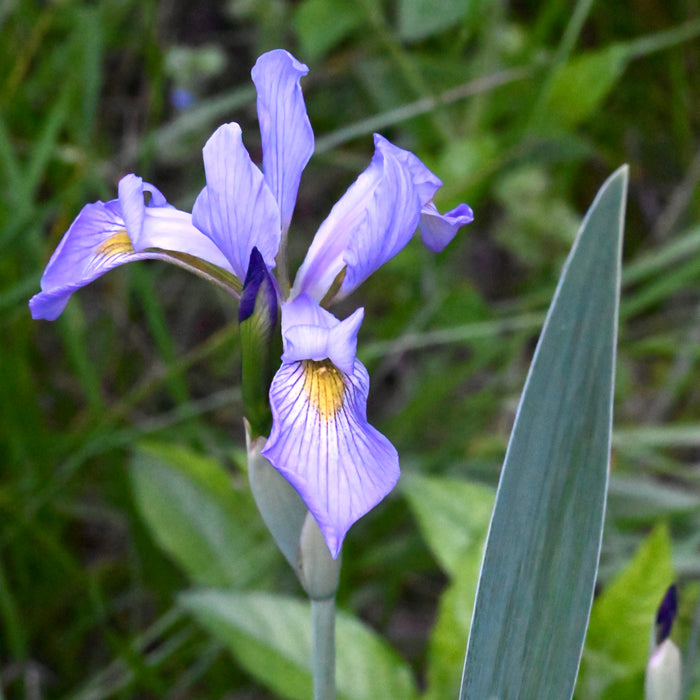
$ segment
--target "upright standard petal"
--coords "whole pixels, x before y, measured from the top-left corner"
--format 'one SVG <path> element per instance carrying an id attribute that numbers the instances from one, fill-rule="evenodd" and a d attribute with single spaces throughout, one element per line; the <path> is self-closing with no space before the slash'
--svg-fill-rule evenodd
<path id="1" fill-rule="evenodd" d="M 283 363 L 273 379 L 270 391 L 273 427 L 262 453 L 294 486 L 317 521 L 333 557 L 337 557 L 348 529 L 391 491 L 399 477 L 398 454 L 389 440 L 367 422 L 366 412 L 369 378 L 365 367 L 353 356 L 360 319 L 357 313 L 341 323 L 306 296 L 282 307 L 285 348 Z M 335 334 L 337 338 L 325 340 L 329 353 L 340 360 L 344 370 L 330 357 L 319 359 L 320 337 Z M 317 312 L 321 324 L 312 332 L 308 322 Z M 290 347 L 290 338 L 295 330 L 301 330 L 294 339 L 294 348 Z M 339 347 L 343 342 L 350 347 L 343 352 Z M 284 322 L 291 310 L 292 320 Z"/>
<path id="2" fill-rule="evenodd" d="M 206 176 L 206 185 L 195 202 L 192 215 L 193 224 L 211 239 L 227 258 L 236 276 L 241 280 L 245 279 L 252 248 L 257 247 L 268 267 L 273 269 L 281 235 L 279 209 L 271 191 L 265 182 L 261 171 L 255 166 L 243 144 L 239 125 L 234 122 L 220 126 L 206 143 L 203 153 Z"/>
<path id="3" fill-rule="evenodd" d="M 212 242 L 192 225 L 190 215 L 171 207 L 157 189 L 134 175 L 127 175 L 119 183 L 119 198 L 105 203 L 99 201 L 85 206 L 71 225 L 53 254 L 41 279 L 41 292 L 30 300 L 31 315 L 36 319 L 54 320 L 61 314 L 73 292 L 117 266 L 140 259 L 168 259 L 163 250 L 180 252 L 195 256 L 230 270 L 225 258 Z M 151 192 L 151 201 L 147 207 L 144 199 L 144 190 Z"/>
<path id="4" fill-rule="evenodd" d="M 262 141 L 264 177 L 280 208 L 282 232 L 287 233 L 296 200 L 301 175 L 314 149 L 314 135 L 307 113 L 299 79 L 308 73 L 308 67 L 297 60 L 285 50 L 277 49 L 261 55 L 252 70 L 252 76 L 257 92 L 257 109 Z"/>

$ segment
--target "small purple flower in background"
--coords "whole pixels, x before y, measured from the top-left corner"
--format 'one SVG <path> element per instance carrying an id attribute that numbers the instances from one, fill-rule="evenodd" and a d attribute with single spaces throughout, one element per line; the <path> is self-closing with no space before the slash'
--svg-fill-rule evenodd
<path id="1" fill-rule="evenodd" d="M 244 280 L 254 247 L 270 272 L 278 266 L 283 345 L 282 365 L 273 378 L 269 396 L 274 425 L 262 453 L 294 486 L 317 521 L 333 557 L 337 556 L 349 527 L 387 495 L 399 477 L 398 455 L 391 442 L 367 422 L 368 372 L 356 356 L 357 335 L 364 315 L 361 308 L 342 322 L 322 307 L 347 296 L 377 269 L 404 248 L 418 227 L 424 242 L 433 252 L 443 250 L 460 227 L 474 218 L 466 203 L 441 216 L 431 200 L 443 183 L 415 156 L 375 134 L 375 152 L 370 164 L 334 206 L 316 234 L 290 288 L 286 267 L 286 240 L 302 172 L 315 147 L 299 81 L 309 70 L 286 51 L 276 50 L 260 56 L 253 70 L 263 151 L 262 171 L 253 163 L 242 142 L 240 127 L 233 122 L 219 127 L 202 150 L 207 183 L 194 204 L 192 217 L 169 207 L 158 190 L 149 185 L 133 187 L 140 179 L 130 174 L 120 182 L 120 199 L 86 206 L 66 234 L 42 278 L 42 292 L 30 302 L 34 318 L 57 318 L 71 293 L 117 265 L 146 257 L 168 259 L 168 250 L 197 256 Z M 144 205 L 143 190 L 152 193 L 149 206 Z"/>
<path id="2" fill-rule="evenodd" d="M 196 104 L 197 100 L 194 93 L 181 87 L 176 87 L 171 90 L 170 97 L 170 101 L 173 107 L 174 107 L 178 110 L 184 110 L 188 109 Z"/>

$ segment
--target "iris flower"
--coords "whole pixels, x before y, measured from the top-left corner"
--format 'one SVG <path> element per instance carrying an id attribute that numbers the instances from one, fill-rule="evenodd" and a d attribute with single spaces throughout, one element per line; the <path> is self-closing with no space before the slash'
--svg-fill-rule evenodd
<path id="1" fill-rule="evenodd" d="M 189 267 L 238 293 L 255 248 L 269 273 L 277 272 L 283 345 L 282 364 L 272 380 L 269 395 L 273 425 L 262 453 L 296 489 L 319 524 L 332 556 L 337 557 L 349 527 L 390 493 L 399 477 L 398 454 L 389 440 L 367 422 L 366 407 L 369 385 L 368 372 L 356 356 L 357 338 L 364 311 L 360 308 L 342 322 L 324 307 L 350 294 L 359 284 L 402 249 L 419 228 L 423 242 L 434 252 L 442 250 L 461 226 L 473 220 L 471 209 L 463 203 L 443 216 L 431 201 L 442 183 L 415 155 L 394 145 L 380 135 L 374 136 L 375 153 L 370 163 L 332 209 L 315 236 L 292 284 L 287 280 L 286 241 L 302 172 L 314 149 L 314 138 L 299 82 L 309 69 L 283 49 L 262 54 L 252 70 L 263 149 L 262 170 L 253 162 L 243 144 L 240 126 L 234 122 L 219 127 L 203 148 L 206 183 L 190 215 L 170 207 L 157 189 L 131 174 L 120 180 L 118 200 L 89 204 L 80 212 L 49 262 L 41 282 L 42 291 L 29 302 L 34 318 L 56 319 L 74 291 L 115 266 L 138 259 L 159 258 Z"/>

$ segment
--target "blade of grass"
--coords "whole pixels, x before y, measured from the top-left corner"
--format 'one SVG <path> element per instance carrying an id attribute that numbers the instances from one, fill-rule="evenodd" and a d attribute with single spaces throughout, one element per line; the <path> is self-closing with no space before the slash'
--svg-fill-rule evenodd
<path id="1" fill-rule="evenodd" d="M 5 570 L 2 559 L 0 557 L 0 608 L 5 629 L 5 647 L 12 656 L 13 660 L 17 662 L 24 660 L 26 657 L 27 643 L 26 636 L 19 612 L 5 575 Z"/>
<path id="2" fill-rule="evenodd" d="M 161 359 L 165 366 L 169 367 L 176 362 L 177 354 L 173 337 L 170 333 L 163 306 L 158 296 L 152 270 L 137 267 L 131 270 L 131 280 L 134 288 L 139 298 L 139 304 L 143 308 L 150 331 Z M 166 384 L 175 402 L 182 403 L 188 400 L 188 389 L 184 376 L 178 373 L 167 375 Z"/>
<path id="3" fill-rule="evenodd" d="M 578 0 L 552 60 L 546 79 L 543 83 L 531 113 L 528 123 L 533 126 L 538 120 L 544 107 L 554 79 L 557 69 L 566 62 L 579 36 L 593 4 L 593 0 Z"/>
<path id="4" fill-rule="evenodd" d="M 523 66 L 497 72 L 486 76 L 482 76 L 466 83 L 447 90 L 436 96 L 427 96 L 409 103 L 337 129 L 316 139 L 315 146 L 315 154 L 325 153 L 347 142 L 430 112 L 440 105 L 447 105 L 480 94 L 488 92 L 502 86 L 531 77 L 537 69 L 533 66 Z"/>

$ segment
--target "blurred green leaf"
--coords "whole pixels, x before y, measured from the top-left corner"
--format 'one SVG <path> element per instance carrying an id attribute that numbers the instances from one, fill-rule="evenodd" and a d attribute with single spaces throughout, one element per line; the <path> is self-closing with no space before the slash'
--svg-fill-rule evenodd
<path id="1" fill-rule="evenodd" d="M 497 182 L 494 191 L 495 197 L 504 210 L 502 220 L 495 226 L 495 234 L 500 244 L 514 253 L 527 265 L 533 267 L 542 267 L 552 263 L 555 251 L 565 254 L 573 242 L 579 222 L 578 215 L 557 191 L 556 184 L 541 165 L 530 164 L 512 169 Z"/>
<path id="2" fill-rule="evenodd" d="M 614 514 L 615 518 L 624 520 L 628 522 L 647 521 L 658 517 L 697 511 L 700 506 L 700 498 L 693 492 L 688 490 L 687 486 L 661 483 L 639 476 L 634 478 L 619 476 L 612 474 L 610 482 L 608 502 L 609 514 Z"/>
<path id="3" fill-rule="evenodd" d="M 363 21 L 363 15 L 358 4 L 350 0 L 306 0 L 299 5 L 294 14 L 293 25 L 298 37 L 302 49 L 301 54 L 305 60 L 317 60 L 334 48 L 360 26 Z"/>
<path id="4" fill-rule="evenodd" d="M 263 526 L 248 489 L 236 489 L 231 478 L 217 462 L 198 455 L 182 447 L 159 444 L 139 445 L 131 463 L 131 478 L 137 504 L 142 516 L 159 544 L 197 584 L 211 586 L 245 587 L 262 585 L 279 555 Z"/>
<path id="5" fill-rule="evenodd" d="M 562 275 L 544 325 L 521 400 L 501 476 L 482 569 L 465 664 L 461 699 L 522 697 L 559 700 L 572 696 L 595 584 L 603 522 L 610 451 L 613 383 L 619 302 L 621 249 L 628 170 L 623 166 L 606 181 L 588 211 Z"/>
<path id="6" fill-rule="evenodd" d="M 312 695 L 311 664 L 311 621 L 309 605 L 293 599 L 268 594 L 209 591 L 195 591 L 182 594 L 178 600 L 215 636 L 226 644 L 236 658 L 254 677 L 284 698 L 306 700 Z M 417 696 L 409 668 L 381 638 L 352 616 L 339 612 L 336 619 L 337 651 L 336 680 L 339 700 L 384 700 L 388 698 L 412 699 Z"/>
<path id="7" fill-rule="evenodd" d="M 470 8 L 470 3 L 459 0 L 400 0 L 398 7 L 399 33 L 401 39 L 408 41 L 416 41 L 429 37 L 458 23 Z"/>
<path id="8" fill-rule="evenodd" d="M 544 103 L 538 113 L 541 119 L 540 126 L 556 125 L 560 128 L 567 129 L 573 128 L 591 116 L 601 105 L 623 73 L 629 56 L 628 48 L 620 45 L 613 45 L 603 49 L 588 52 L 574 57 L 566 63 L 559 65 L 552 76 Z"/>
<path id="9" fill-rule="evenodd" d="M 470 626 L 485 538 L 485 532 L 484 537 L 465 555 L 457 563 L 458 573 L 440 596 L 436 621 L 431 633 L 428 646 L 427 687 L 423 700 L 439 700 L 458 697 L 465 649 Z"/>
<path id="10" fill-rule="evenodd" d="M 481 546 L 488 530 L 494 495 L 491 488 L 463 480 L 422 476 L 417 474 L 405 474 L 401 480 L 401 488 L 409 503 L 410 507 L 417 519 L 423 536 L 443 569 L 452 576 L 461 574 L 461 563 L 464 556 L 470 554 Z"/>
<path id="11" fill-rule="evenodd" d="M 580 700 L 635 700 L 643 695 L 643 677 L 649 649 L 649 640 L 658 606 L 667 588 L 674 580 L 670 541 L 667 529 L 661 526 L 648 536 L 633 558 L 596 600 L 592 610 L 576 695 Z"/>
<path id="12" fill-rule="evenodd" d="M 460 673 L 477 584 L 480 565 L 494 499 L 493 489 L 461 479 L 423 476 L 416 474 L 403 474 L 401 481 L 401 488 L 417 520 L 423 537 L 438 561 L 451 578 L 451 582 L 440 598 L 437 619 L 429 640 L 428 661 L 428 687 L 426 697 L 436 699 L 455 697 L 459 690 Z"/>

